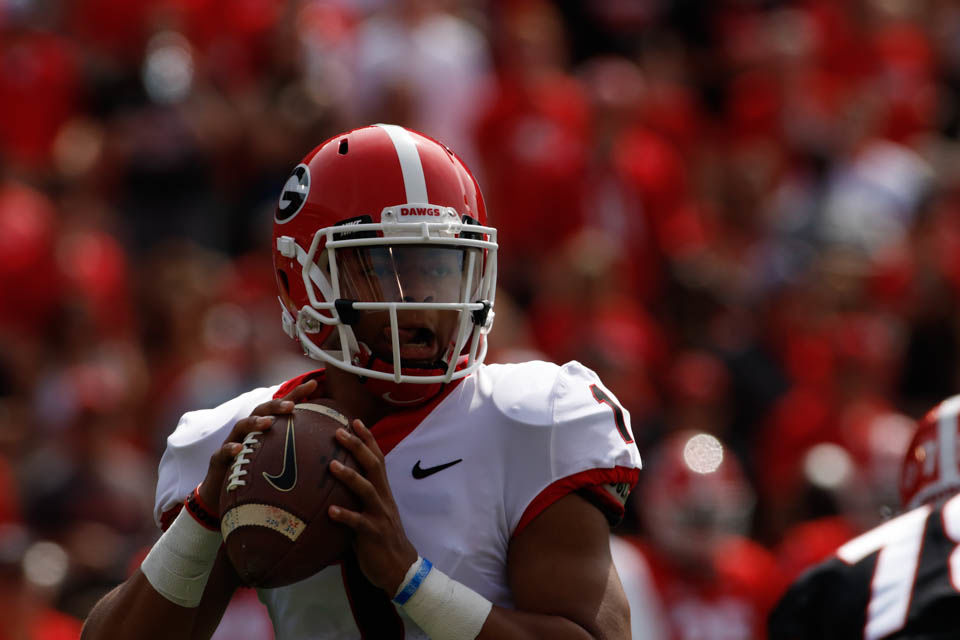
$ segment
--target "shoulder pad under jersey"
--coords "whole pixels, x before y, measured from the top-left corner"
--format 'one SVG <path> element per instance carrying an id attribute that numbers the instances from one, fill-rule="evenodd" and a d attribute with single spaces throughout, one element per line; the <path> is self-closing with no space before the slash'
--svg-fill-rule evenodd
<path id="1" fill-rule="evenodd" d="M 211 456 L 223 443 L 236 423 L 249 415 L 259 405 L 271 399 L 278 386 L 254 389 L 214 408 L 188 412 L 182 416 L 176 429 L 167 439 L 167 447 L 160 461 L 154 508 L 155 520 L 159 527 L 163 513 L 177 505 L 205 478 Z"/>

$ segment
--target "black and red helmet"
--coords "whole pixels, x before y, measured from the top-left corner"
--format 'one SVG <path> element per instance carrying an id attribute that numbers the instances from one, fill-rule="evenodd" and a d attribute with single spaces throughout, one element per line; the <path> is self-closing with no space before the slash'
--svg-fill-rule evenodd
<path id="1" fill-rule="evenodd" d="M 914 508 L 960 491 L 960 421 L 960 395 L 950 397 L 934 407 L 920 420 L 906 453 L 901 470 L 900 481 L 901 504 L 906 509 Z"/>

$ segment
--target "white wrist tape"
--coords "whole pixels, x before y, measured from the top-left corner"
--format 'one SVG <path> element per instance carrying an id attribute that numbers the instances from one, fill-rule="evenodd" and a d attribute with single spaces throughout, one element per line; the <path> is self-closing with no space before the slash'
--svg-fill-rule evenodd
<path id="1" fill-rule="evenodd" d="M 446 575 L 434 566 L 425 558 L 420 557 L 409 569 L 393 600 L 400 605 L 406 613 L 432 640 L 475 640 L 493 606 L 491 602 L 476 592 Z"/>
<path id="2" fill-rule="evenodd" d="M 178 516 L 149 552 L 141 565 L 141 570 L 156 591 L 172 602 L 184 607 L 193 608 L 199 605 L 219 548 L 223 541 L 222 535 L 217 531 L 211 531 L 200 524 L 183 508 Z"/>

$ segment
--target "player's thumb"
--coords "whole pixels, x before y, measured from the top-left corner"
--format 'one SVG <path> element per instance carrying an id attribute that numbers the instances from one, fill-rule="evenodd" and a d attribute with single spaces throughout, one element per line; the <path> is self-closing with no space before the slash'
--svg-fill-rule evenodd
<path id="1" fill-rule="evenodd" d="M 210 465 L 212 471 L 215 466 L 224 472 L 233 462 L 235 458 L 243 448 L 243 444 L 236 442 L 227 442 L 212 456 Z"/>
<path id="2" fill-rule="evenodd" d="M 206 477 L 199 487 L 199 492 L 205 503 L 214 509 L 218 508 L 221 488 L 228 469 L 244 446 L 240 443 L 227 442 L 211 456 Z"/>

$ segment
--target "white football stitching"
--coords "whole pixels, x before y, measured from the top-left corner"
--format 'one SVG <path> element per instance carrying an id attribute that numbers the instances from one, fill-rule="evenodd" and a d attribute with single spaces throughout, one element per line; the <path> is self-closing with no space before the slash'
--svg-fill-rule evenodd
<path id="1" fill-rule="evenodd" d="M 254 449 L 249 445 L 258 443 L 257 438 L 261 432 L 251 431 L 245 438 L 242 443 L 244 446 L 235 458 L 231 468 L 231 473 L 228 478 L 227 491 L 232 491 L 241 486 L 245 486 L 246 482 L 240 478 L 249 472 L 242 467 L 250 461 L 244 454 L 253 453 Z"/>

